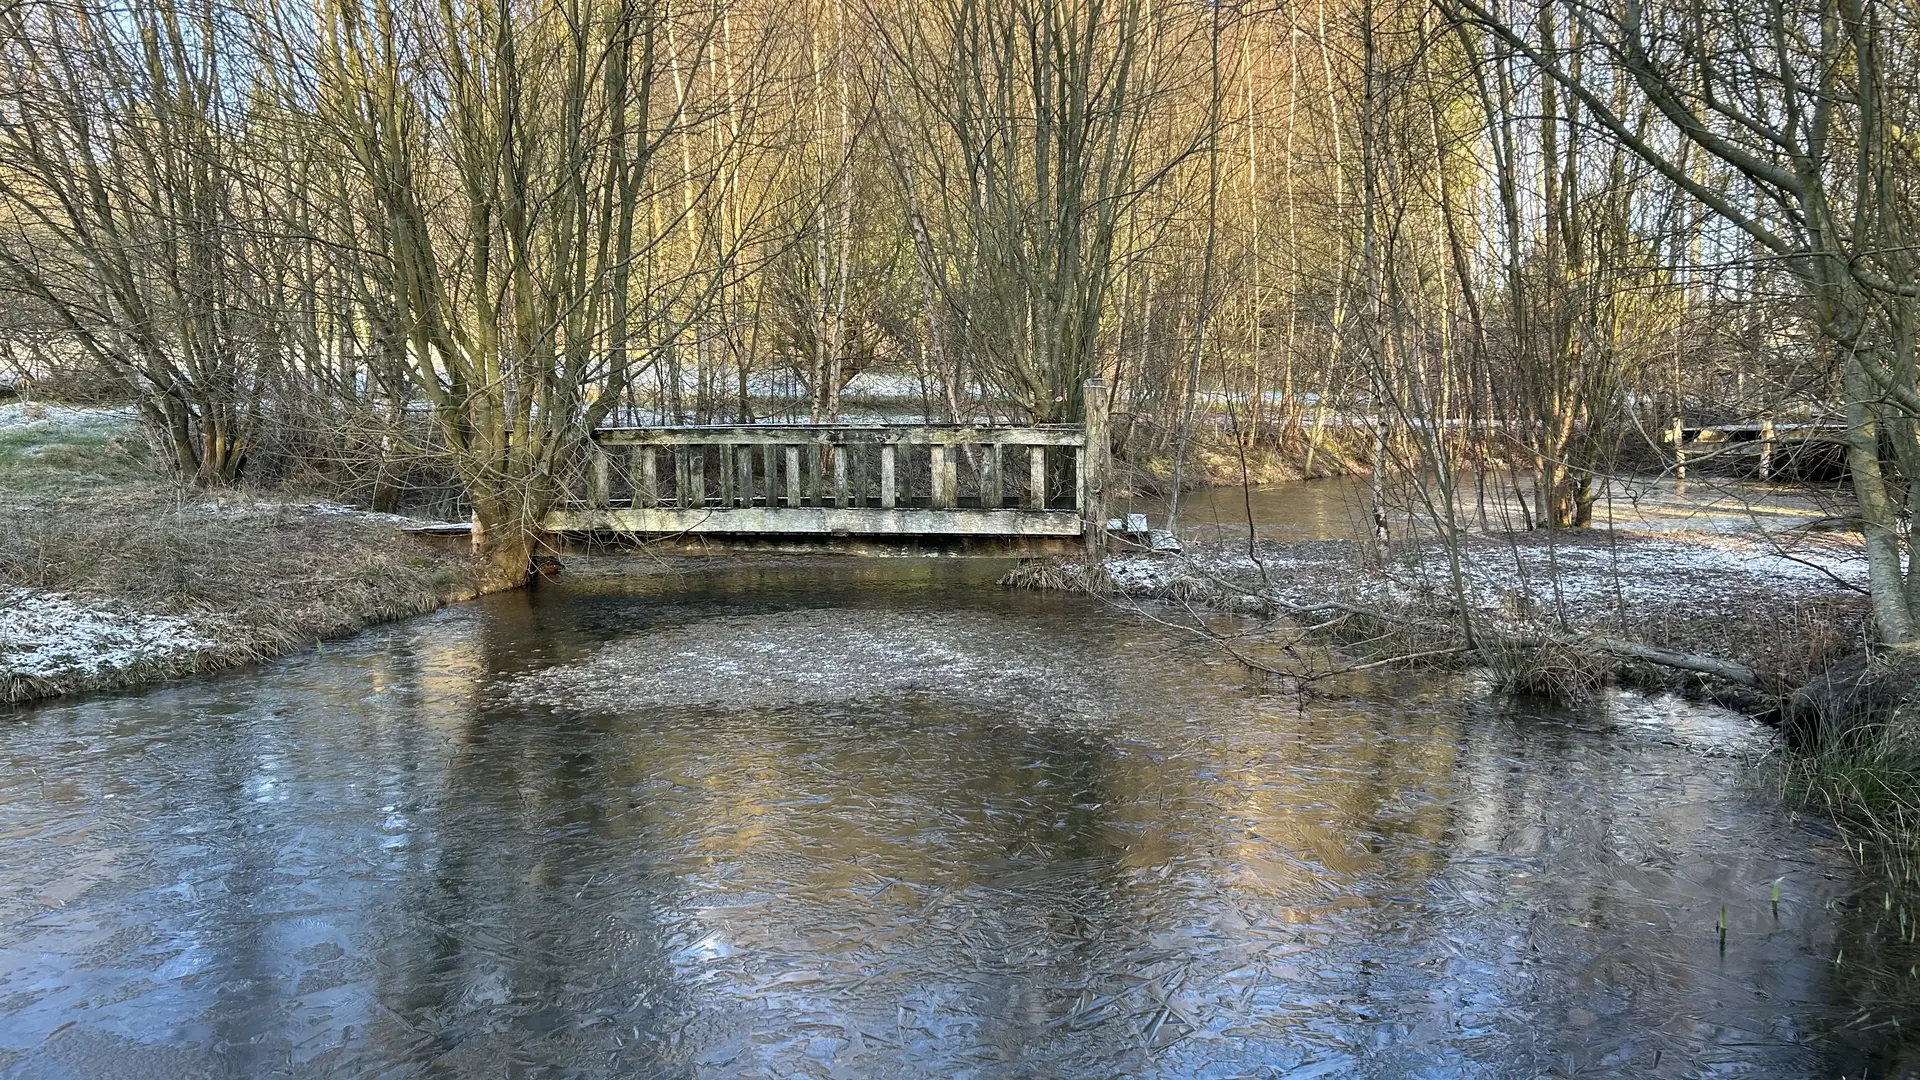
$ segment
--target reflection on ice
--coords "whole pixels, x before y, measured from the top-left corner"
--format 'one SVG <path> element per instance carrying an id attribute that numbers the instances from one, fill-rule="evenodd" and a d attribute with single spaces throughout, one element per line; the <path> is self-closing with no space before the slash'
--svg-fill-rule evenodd
<path id="1" fill-rule="evenodd" d="M 1903 1061 L 1916 1004 L 1834 962 L 1863 948 L 1852 874 L 1832 842 L 1747 783 L 1742 757 L 1767 737 L 1730 713 L 1624 694 L 1580 714 L 1499 702 L 1459 677 L 1385 676 L 1360 700 L 1265 697 L 1234 668 L 1197 663 L 1174 638 L 1083 601 L 827 566 L 547 589 L 446 613 L 266 669 L 147 694 L 40 708 L 0 736 L 0 1073 L 27 1075 L 1089 1076 L 1830 1076 Z"/>

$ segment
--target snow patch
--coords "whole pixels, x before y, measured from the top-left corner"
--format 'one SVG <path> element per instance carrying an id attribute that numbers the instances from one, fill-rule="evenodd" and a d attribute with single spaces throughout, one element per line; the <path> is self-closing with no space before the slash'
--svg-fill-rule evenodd
<path id="1" fill-rule="evenodd" d="M 19 432 L 28 431 L 51 434 L 64 431 L 95 431 L 121 427 L 135 420 L 133 410 L 124 407 L 80 408 L 47 405 L 31 402 L 14 402 L 0 406 L 0 432 Z"/>
<path id="2" fill-rule="evenodd" d="M 1033 701 L 1049 703 L 1048 722 L 1095 716 L 1112 706 L 1110 691 L 1080 662 L 1072 648 L 1044 629 L 986 613 L 817 609 L 764 615 L 721 617 L 657 631 L 608 645 L 582 661 L 523 676 L 507 689 L 511 702 L 626 713 L 668 706 L 775 707 L 860 702 L 879 705 L 925 694 L 1015 713 L 1031 710 Z"/>
<path id="3" fill-rule="evenodd" d="M 0 587 L 0 676 L 61 680 L 92 677 L 139 663 L 161 661 L 212 649 L 217 645 L 185 618 L 109 610 L 85 604 L 58 593 L 14 587 Z"/>

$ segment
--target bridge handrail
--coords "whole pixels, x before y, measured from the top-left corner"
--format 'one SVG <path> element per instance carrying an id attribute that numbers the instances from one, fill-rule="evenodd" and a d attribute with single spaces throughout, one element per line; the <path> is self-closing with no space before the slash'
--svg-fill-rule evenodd
<path id="1" fill-rule="evenodd" d="M 603 446 L 677 446 L 722 443 L 753 446 L 803 444 L 850 445 L 1002 445 L 1085 446 L 1085 424 L 1007 425 L 851 423 L 757 423 L 753 424 L 612 427 L 597 429 L 592 437 Z"/>
<path id="2" fill-rule="evenodd" d="M 549 531 L 647 534 L 701 532 L 1048 537 L 1084 535 L 1096 550 L 1104 544 L 1110 391 L 1103 381 L 1085 383 L 1086 422 L 1066 424 L 797 423 L 624 426 L 597 429 L 583 465 L 584 499 L 567 493 L 550 519 Z"/>

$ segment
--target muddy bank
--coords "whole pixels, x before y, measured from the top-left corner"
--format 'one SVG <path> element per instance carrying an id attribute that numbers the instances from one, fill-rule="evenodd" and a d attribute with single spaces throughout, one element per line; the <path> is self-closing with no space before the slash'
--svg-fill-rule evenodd
<path id="1" fill-rule="evenodd" d="M 0 405 L 0 702 L 17 703 L 71 692 L 132 687 L 267 659 L 377 623 L 416 615 L 480 592 L 477 569 L 465 555 L 423 542 L 406 530 L 418 522 L 282 493 L 200 493 L 180 490 L 156 469 L 131 417 L 119 410 Z"/>
<path id="2" fill-rule="evenodd" d="M 1377 563 L 1360 542 L 1333 540 L 1188 543 L 1182 553 L 1115 555 L 1091 578 L 1077 567 L 1031 565 L 1009 575 L 1008 584 L 1094 588 L 1118 596 L 1269 614 L 1339 603 L 1415 624 L 1458 623 L 1462 602 L 1473 624 L 1510 639 L 1598 635 L 1659 649 L 1724 659 L 1752 669 L 1769 686 L 1798 686 L 1866 644 L 1870 631 L 1861 552 L 1855 538 L 1820 532 L 1797 537 L 1697 532 L 1541 531 L 1469 538 L 1461 550 L 1456 584 L 1453 562 L 1437 543 L 1402 543 Z M 1615 658 L 1603 673 L 1637 685 L 1676 689 L 1712 689 L 1706 676 Z M 1377 647 L 1390 650 L 1397 643 L 1389 633 Z"/>

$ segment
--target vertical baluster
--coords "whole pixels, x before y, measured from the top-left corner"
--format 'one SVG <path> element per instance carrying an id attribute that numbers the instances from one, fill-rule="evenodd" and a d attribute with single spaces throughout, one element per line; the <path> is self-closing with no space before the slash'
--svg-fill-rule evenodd
<path id="1" fill-rule="evenodd" d="M 1001 445 L 996 443 L 985 446 L 982 461 L 980 502 L 981 508 L 996 509 L 1003 507 Z"/>
<path id="2" fill-rule="evenodd" d="M 789 444 L 785 449 L 785 458 L 787 506 L 796 509 L 802 505 L 803 492 L 801 462 L 801 447 Z"/>
<path id="3" fill-rule="evenodd" d="M 1074 487 L 1074 509 L 1078 512 L 1084 512 L 1087 504 L 1087 459 L 1086 450 L 1084 446 L 1075 448 L 1074 461 L 1075 476 Z"/>
<path id="4" fill-rule="evenodd" d="M 809 504 L 817 507 L 824 505 L 821 479 L 822 471 L 822 455 L 826 452 L 820 442 L 814 442 L 807 447 L 806 482 L 806 498 Z"/>
<path id="5" fill-rule="evenodd" d="M 896 445 L 889 443 L 880 447 L 880 504 L 882 508 L 890 509 L 896 506 Z"/>
<path id="6" fill-rule="evenodd" d="M 779 448 L 773 444 L 769 443 L 762 446 L 761 459 L 762 481 L 761 485 L 765 505 L 769 508 L 776 507 L 778 499 L 779 475 Z"/>
<path id="7" fill-rule="evenodd" d="M 744 508 L 751 508 L 754 503 L 754 448 L 748 445 L 740 445 L 737 452 L 736 492 L 738 505 Z"/>
<path id="8" fill-rule="evenodd" d="M 652 508 L 659 504 L 659 489 L 655 448 L 651 446 L 639 446 L 632 449 L 630 457 L 629 477 L 632 494 L 632 505 L 636 508 Z"/>
<path id="9" fill-rule="evenodd" d="M 588 487 L 587 498 L 589 506 L 594 509 L 606 509 L 610 503 L 610 456 L 597 445 L 590 445 L 588 465 Z"/>
<path id="10" fill-rule="evenodd" d="M 850 484 L 849 489 L 850 498 L 849 505 L 857 507 L 865 507 L 867 494 L 867 480 L 869 460 L 869 448 L 863 444 L 849 444 L 846 448 L 846 453 L 850 456 L 849 469 Z"/>
<path id="11" fill-rule="evenodd" d="M 718 456 L 717 467 L 720 504 L 724 507 L 731 507 L 735 500 L 736 483 L 735 478 L 735 462 L 734 447 L 730 444 L 721 444 L 716 447 Z"/>
<path id="12" fill-rule="evenodd" d="M 704 446 L 690 446 L 687 452 L 689 486 L 682 504 L 691 508 L 703 508 L 705 504 L 705 483 L 706 455 Z"/>
<path id="13" fill-rule="evenodd" d="M 844 445 L 835 445 L 829 449 L 832 456 L 833 503 L 837 508 L 849 505 L 848 447 Z"/>
<path id="14" fill-rule="evenodd" d="M 937 444 L 931 447 L 931 505 L 936 508 L 950 508 L 954 506 L 957 483 L 953 447 L 949 445 Z"/>
<path id="15" fill-rule="evenodd" d="M 1029 481 L 1025 504 L 1027 509 L 1036 510 L 1045 509 L 1046 501 L 1046 472 L 1045 447 L 1041 445 L 1029 446 Z"/>

